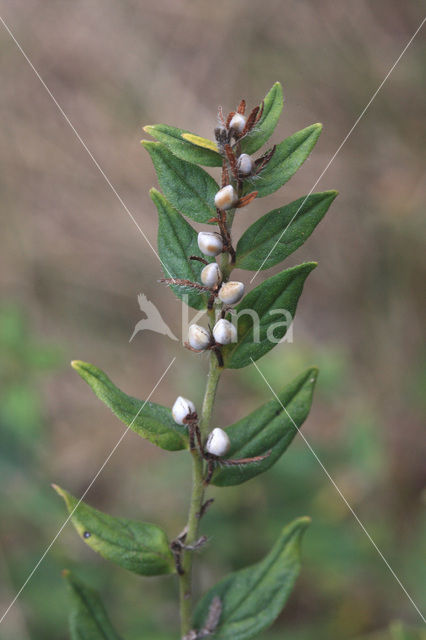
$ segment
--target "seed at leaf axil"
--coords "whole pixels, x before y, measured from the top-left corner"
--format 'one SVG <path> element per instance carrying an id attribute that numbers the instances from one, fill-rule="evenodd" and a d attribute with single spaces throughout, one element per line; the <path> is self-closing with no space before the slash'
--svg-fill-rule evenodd
<path id="1" fill-rule="evenodd" d="M 207 453 L 219 457 L 221 457 L 227 454 L 230 448 L 231 444 L 229 437 L 226 432 L 222 429 L 217 427 L 209 434 L 205 447 Z"/>
<path id="2" fill-rule="evenodd" d="M 231 305 L 236 303 L 240 301 L 244 294 L 245 288 L 243 282 L 234 281 L 230 281 L 223 284 L 220 289 L 218 295 L 219 299 L 226 304 Z"/>
<path id="3" fill-rule="evenodd" d="M 212 232 L 198 232 L 198 245 L 200 249 L 205 255 L 210 256 L 216 256 L 220 254 L 223 250 L 223 242 L 221 237 L 219 234 Z"/>
<path id="4" fill-rule="evenodd" d="M 201 277 L 201 282 L 206 286 L 212 288 L 216 286 L 220 283 L 222 276 L 221 271 L 219 265 L 215 262 L 214 262 L 207 265 L 202 269 L 200 277 Z"/>
<path id="5" fill-rule="evenodd" d="M 196 408 L 193 402 L 181 396 L 179 396 L 176 400 L 172 408 L 172 416 L 175 422 L 180 425 L 185 425 L 185 419 L 192 414 L 196 414 Z"/>
<path id="6" fill-rule="evenodd" d="M 239 113 L 235 113 L 231 120 L 229 124 L 229 128 L 240 133 L 244 130 L 246 123 L 247 119 L 244 115 Z"/>
<path id="7" fill-rule="evenodd" d="M 248 176 L 252 174 L 255 168 L 255 164 L 251 156 L 244 153 L 239 156 L 237 163 L 237 167 L 239 174 L 244 176 Z"/>
<path id="8" fill-rule="evenodd" d="M 189 344 L 194 350 L 201 351 L 205 350 L 210 345 L 211 341 L 211 337 L 209 331 L 202 327 L 196 324 L 189 325 L 188 334 L 188 340 Z"/>
<path id="9" fill-rule="evenodd" d="M 222 318 L 218 320 L 213 329 L 213 335 L 215 342 L 222 345 L 226 345 L 237 341 L 237 329 L 232 323 L 227 320 Z"/>
<path id="10" fill-rule="evenodd" d="M 233 186 L 231 185 L 227 185 L 218 191 L 215 196 L 215 205 L 218 209 L 225 210 L 232 208 L 237 204 L 238 200 L 238 196 Z"/>

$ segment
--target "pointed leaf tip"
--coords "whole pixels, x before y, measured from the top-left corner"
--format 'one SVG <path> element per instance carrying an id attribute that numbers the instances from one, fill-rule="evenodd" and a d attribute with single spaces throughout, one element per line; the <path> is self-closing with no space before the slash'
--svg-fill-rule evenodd
<path id="1" fill-rule="evenodd" d="M 309 516 L 304 516 L 297 518 L 294 522 L 287 526 L 283 528 L 283 532 L 287 531 L 288 535 L 290 535 L 290 532 L 300 530 L 300 535 L 303 535 L 307 528 L 312 522 L 312 518 Z"/>
<path id="2" fill-rule="evenodd" d="M 155 199 L 160 198 L 161 198 L 161 194 L 155 187 L 151 187 L 149 190 L 149 194 L 152 200 L 155 201 Z"/>
<path id="3" fill-rule="evenodd" d="M 143 147 L 148 150 L 150 148 L 155 147 L 155 145 L 160 145 L 160 143 L 158 142 L 142 139 L 140 142 Z"/>
<path id="4" fill-rule="evenodd" d="M 275 82 L 274 84 L 263 100 L 263 113 L 258 123 L 249 134 L 242 139 L 241 143 L 241 147 L 244 153 L 252 154 L 260 148 L 271 136 L 278 122 L 283 106 L 283 96 L 282 87 L 279 82 Z"/>
<path id="5" fill-rule="evenodd" d="M 314 366 L 309 369 L 311 378 L 311 382 L 316 382 L 317 379 L 319 374 L 319 368 L 315 366 Z"/>

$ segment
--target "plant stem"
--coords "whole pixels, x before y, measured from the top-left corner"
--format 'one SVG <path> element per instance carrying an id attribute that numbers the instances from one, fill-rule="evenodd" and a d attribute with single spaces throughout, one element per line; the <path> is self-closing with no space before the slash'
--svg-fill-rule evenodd
<path id="1" fill-rule="evenodd" d="M 187 525 L 185 544 L 190 545 L 194 544 L 198 537 L 199 517 L 204 497 L 204 462 L 196 449 L 192 454 L 193 463 L 192 468 L 192 491 Z M 182 566 L 184 573 L 179 578 L 180 602 L 181 632 L 183 638 L 191 630 L 192 624 L 192 575 L 193 551 L 184 551 L 182 555 Z M 212 353 L 210 357 L 210 366 L 206 386 L 199 426 L 203 442 L 204 442 L 209 430 L 216 392 L 221 372 L 218 366 L 216 356 Z"/>
<path id="2" fill-rule="evenodd" d="M 197 452 L 193 452 L 192 491 L 187 526 L 187 534 L 185 544 L 194 544 L 198 533 L 198 514 L 201 508 L 204 494 L 203 479 L 204 474 L 203 469 L 203 462 Z M 182 638 L 191 630 L 192 624 L 192 551 L 184 551 L 182 555 L 182 562 L 183 574 L 179 576 L 179 587 L 181 630 Z"/>
<path id="3" fill-rule="evenodd" d="M 229 253 L 223 253 L 221 257 L 221 269 L 223 277 L 223 281 L 226 282 L 228 279 L 230 274 L 234 267 L 234 264 L 230 261 L 230 257 Z M 227 228 L 230 235 L 231 233 L 232 227 L 236 209 L 228 210 L 227 217 Z"/>

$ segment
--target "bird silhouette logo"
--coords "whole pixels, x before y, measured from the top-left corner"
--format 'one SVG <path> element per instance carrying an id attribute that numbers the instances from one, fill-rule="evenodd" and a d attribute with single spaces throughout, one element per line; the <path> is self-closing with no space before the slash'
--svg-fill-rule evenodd
<path id="1" fill-rule="evenodd" d="M 147 317 L 138 322 L 135 327 L 132 335 L 129 340 L 130 343 L 139 331 L 150 330 L 167 336 L 173 340 L 178 341 L 178 339 L 171 330 L 162 318 L 160 313 L 154 304 L 146 298 L 148 297 L 141 293 L 138 296 L 138 301 L 140 309 Z"/>

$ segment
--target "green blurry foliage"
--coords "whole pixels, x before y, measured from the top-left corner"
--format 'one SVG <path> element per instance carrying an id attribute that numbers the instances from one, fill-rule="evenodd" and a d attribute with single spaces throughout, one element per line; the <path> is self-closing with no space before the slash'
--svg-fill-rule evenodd
<path id="1" fill-rule="evenodd" d="M 46 451 L 49 447 L 47 425 L 42 392 L 42 383 L 46 376 L 59 368 L 62 361 L 62 354 L 58 348 L 45 344 L 35 337 L 23 309 L 16 305 L 8 304 L 0 307 L 0 496 L 2 507 L 2 516 L 0 520 L 0 560 L 3 594 L 11 600 L 38 560 L 57 522 L 61 517 L 61 511 L 51 498 L 47 473 L 45 469 Z M 60 584 L 58 573 L 62 565 L 52 562 L 42 568 L 36 585 L 30 585 L 23 599 L 24 605 L 30 609 L 27 621 L 21 631 L 38 640 L 56 632 L 61 614 L 60 605 L 64 606 L 65 599 L 60 591 L 56 593 L 56 606 L 52 608 L 50 603 L 53 584 Z"/>

